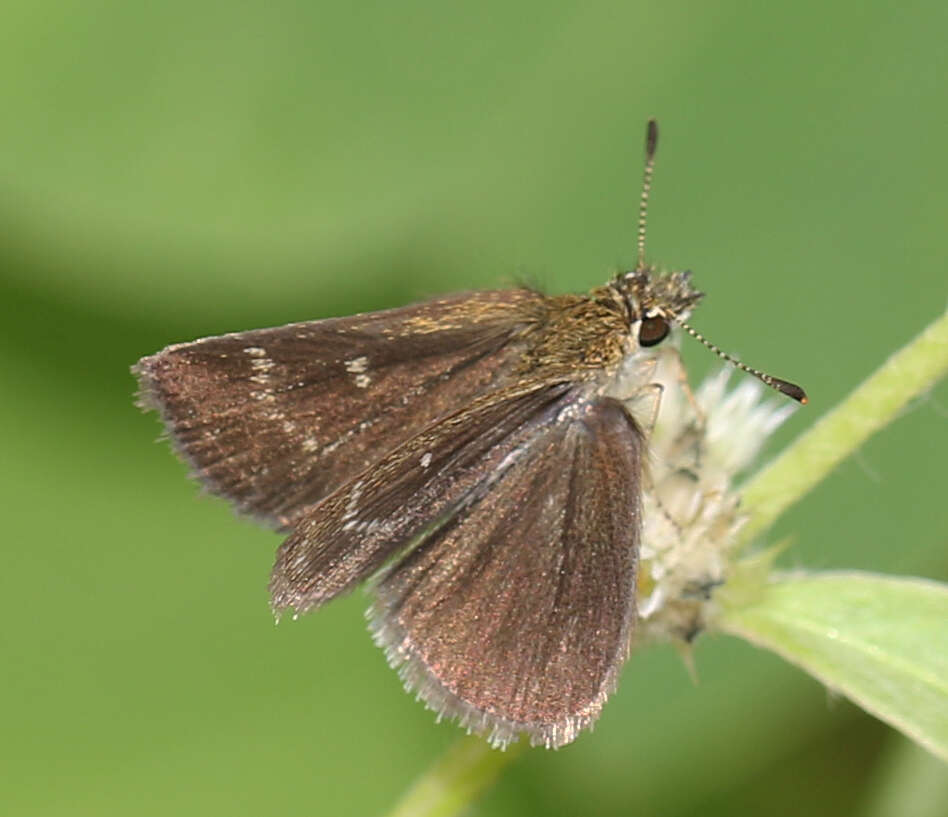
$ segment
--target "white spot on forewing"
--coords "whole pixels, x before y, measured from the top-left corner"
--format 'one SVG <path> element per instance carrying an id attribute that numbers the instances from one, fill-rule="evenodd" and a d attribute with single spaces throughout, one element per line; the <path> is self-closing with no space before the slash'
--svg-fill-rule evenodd
<path id="1" fill-rule="evenodd" d="M 247 347 L 243 349 L 244 353 L 250 356 L 259 358 L 266 357 L 266 353 L 265 349 L 258 347 Z"/>
<path id="2" fill-rule="evenodd" d="M 257 357 L 251 361 L 251 368 L 258 372 L 266 372 L 273 368 L 275 364 L 273 360 L 265 357 Z"/>
<path id="3" fill-rule="evenodd" d="M 319 449 L 319 444 L 318 440 L 312 437 L 308 437 L 303 440 L 301 445 L 302 449 L 306 452 L 311 453 Z"/>
<path id="4" fill-rule="evenodd" d="M 321 455 L 325 455 L 330 454 L 348 442 L 355 436 L 360 433 L 365 431 L 373 425 L 374 420 L 368 420 L 360 423 L 357 427 L 353 427 L 339 437 L 323 446 L 320 452 Z M 315 451 L 318 446 L 314 439 L 310 438 L 303 443 L 304 450 L 310 452 Z"/>
<path id="5" fill-rule="evenodd" d="M 338 439 L 333 442 L 326 445 L 322 450 L 322 454 L 327 454 L 331 453 L 338 448 L 347 440 L 350 435 L 348 434 L 338 438 Z"/>
<path id="6" fill-rule="evenodd" d="M 426 470 L 430 464 L 432 459 L 432 455 L 430 452 L 426 452 L 421 458 L 421 467 Z"/>
<path id="7" fill-rule="evenodd" d="M 356 516 L 358 512 L 358 504 L 363 492 L 363 487 L 364 483 L 361 480 L 354 483 L 350 489 L 346 509 L 343 515 L 343 520 L 349 520 Z"/>
<path id="8" fill-rule="evenodd" d="M 380 523 L 378 520 L 363 521 L 357 521 L 353 519 L 344 523 L 342 527 L 343 531 L 355 530 L 360 533 L 367 534 L 371 534 L 378 530 Z"/>
<path id="9" fill-rule="evenodd" d="M 366 388 L 371 381 L 370 377 L 365 373 L 369 367 L 369 359 L 365 356 L 361 356 L 344 361 L 345 370 L 355 375 L 354 380 L 355 385 L 359 388 Z"/>

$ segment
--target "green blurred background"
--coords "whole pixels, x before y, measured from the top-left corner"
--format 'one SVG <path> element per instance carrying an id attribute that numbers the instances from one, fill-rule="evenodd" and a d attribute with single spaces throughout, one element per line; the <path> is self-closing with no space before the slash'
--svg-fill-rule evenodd
<path id="1" fill-rule="evenodd" d="M 658 116 L 662 131 L 649 237 L 650 256 L 672 267 L 690 267 L 709 296 L 692 322 L 719 345 L 808 388 L 812 402 L 783 427 L 772 452 L 829 408 L 946 306 L 945 226 L 948 222 L 948 10 L 943 2 L 514 3 L 118 2 L 114 0 L 50 3 L 6 2 L 0 25 L 0 364 L 4 518 L 0 812 L 19 815 L 369 815 L 382 813 L 459 732 L 412 701 L 365 632 L 362 594 L 275 629 L 265 588 L 277 536 L 236 519 L 223 501 L 203 499 L 158 436 L 157 421 L 135 410 L 129 364 L 169 343 L 224 332 L 392 306 L 438 292 L 532 279 L 554 292 L 587 289 L 633 259 L 644 120 Z M 596 730 L 559 752 L 532 751 L 476 809 L 490 815 L 940 815 L 948 813 L 944 766 L 779 659 L 733 639 L 705 636 L 696 647 L 697 687 L 671 647 L 636 653 Z M 942 578 L 948 576 L 944 464 L 948 454 L 948 390 L 943 383 L 781 520 L 772 537 L 794 535 L 785 566 L 852 567 Z M 715 363 L 704 349 L 685 342 L 694 381 Z"/>

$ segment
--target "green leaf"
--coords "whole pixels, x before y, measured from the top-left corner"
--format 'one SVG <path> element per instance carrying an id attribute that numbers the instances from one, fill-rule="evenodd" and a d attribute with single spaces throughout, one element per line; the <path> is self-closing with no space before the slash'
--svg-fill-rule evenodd
<path id="1" fill-rule="evenodd" d="M 724 596 L 725 608 L 718 622 L 719 628 L 772 650 L 803 669 L 948 761 L 948 586 L 928 580 L 894 578 L 858 572 L 811 575 L 785 575 L 766 585 L 755 599 Z"/>

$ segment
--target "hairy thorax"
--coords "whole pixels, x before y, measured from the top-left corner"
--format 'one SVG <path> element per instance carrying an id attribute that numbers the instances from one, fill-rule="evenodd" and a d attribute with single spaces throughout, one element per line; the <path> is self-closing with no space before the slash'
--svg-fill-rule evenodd
<path id="1" fill-rule="evenodd" d="M 558 378 L 591 380 L 608 378 L 616 372 L 625 356 L 631 352 L 635 344 L 631 332 L 631 319 L 628 308 L 611 286 L 595 288 L 587 295 L 566 295 L 547 297 L 533 304 L 523 339 L 526 347 L 518 367 L 518 374 L 525 379 L 553 380 Z"/>

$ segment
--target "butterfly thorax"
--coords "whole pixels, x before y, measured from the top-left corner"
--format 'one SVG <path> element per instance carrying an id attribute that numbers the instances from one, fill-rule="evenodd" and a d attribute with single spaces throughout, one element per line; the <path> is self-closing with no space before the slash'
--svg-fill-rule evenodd
<path id="1" fill-rule="evenodd" d="M 689 272 L 661 274 L 645 269 L 620 274 L 610 283 L 582 295 L 544 296 L 535 306 L 524 337 L 525 349 L 518 368 L 522 377 L 532 379 L 596 380 L 607 379 L 617 372 L 624 359 L 639 350 L 639 327 L 643 320 L 658 317 L 670 321 L 684 319 L 703 294 L 691 287 Z"/>
<path id="2" fill-rule="evenodd" d="M 630 315 L 626 304 L 610 286 L 595 288 L 585 295 L 544 296 L 523 339 L 525 348 L 518 367 L 519 374 L 524 378 L 548 380 L 588 380 L 615 369 L 630 349 Z"/>

